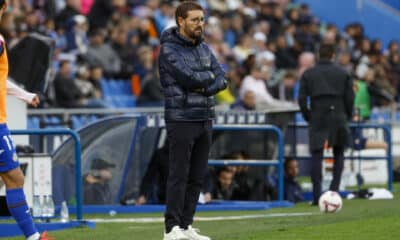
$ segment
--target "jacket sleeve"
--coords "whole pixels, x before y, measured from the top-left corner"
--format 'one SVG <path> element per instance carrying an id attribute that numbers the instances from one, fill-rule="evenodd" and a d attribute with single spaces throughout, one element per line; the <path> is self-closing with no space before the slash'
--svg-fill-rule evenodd
<path id="1" fill-rule="evenodd" d="M 160 56 L 160 66 L 165 66 L 170 74 L 174 75 L 175 79 L 176 79 L 178 84 L 185 89 L 190 90 L 203 89 L 207 88 L 208 84 L 212 80 L 213 74 L 209 71 L 201 71 L 203 72 L 194 71 L 186 64 L 182 57 L 177 51 L 177 50 L 172 47 L 168 45 L 163 45 L 161 49 Z"/>
<path id="2" fill-rule="evenodd" d="M 344 97 L 344 101 L 346 113 L 348 120 L 352 120 L 354 101 L 355 97 L 353 89 L 353 80 L 350 75 L 347 74 L 346 78 L 346 83 Z"/>
<path id="3" fill-rule="evenodd" d="M 211 54 L 211 66 L 213 74 L 214 75 L 212 83 L 206 88 L 205 94 L 206 96 L 210 96 L 214 95 L 227 87 L 227 81 L 225 77 L 225 73 L 222 68 L 213 54 Z"/>
<path id="4" fill-rule="evenodd" d="M 304 119 L 308 122 L 310 119 L 310 110 L 308 106 L 308 99 L 309 95 L 308 88 L 308 82 L 306 76 L 305 72 L 300 79 L 300 80 L 299 99 L 298 99 L 300 110 Z"/>

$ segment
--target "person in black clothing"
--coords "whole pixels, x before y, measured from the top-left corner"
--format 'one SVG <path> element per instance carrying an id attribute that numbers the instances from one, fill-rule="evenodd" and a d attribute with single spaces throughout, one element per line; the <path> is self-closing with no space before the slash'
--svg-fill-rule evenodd
<path id="1" fill-rule="evenodd" d="M 144 79 L 142 88 L 139 96 L 137 100 L 137 104 L 140 106 L 160 106 L 163 104 L 164 100 L 164 95 L 162 91 L 162 87 L 159 78 L 158 72 L 156 71 L 153 73 L 147 74 L 146 78 Z"/>
<path id="2" fill-rule="evenodd" d="M 224 200 L 232 200 L 234 196 L 236 190 L 239 186 L 235 183 L 234 178 L 235 174 L 230 168 L 226 167 L 223 167 L 216 170 L 216 177 L 212 191 L 212 197 L 213 199 Z"/>
<path id="3" fill-rule="evenodd" d="M 71 64 L 68 60 L 64 60 L 60 62 L 60 69 L 54 80 L 54 88 L 55 92 L 56 102 L 59 107 L 68 108 L 72 108 L 81 107 L 82 105 L 81 101 L 83 97 L 80 90 L 77 86 L 74 81 L 71 77 Z"/>
<path id="4" fill-rule="evenodd" d="M 141 205 L 151 203 L 164 204 L 166 199 L 166 189 L 168 176 L 169 166 L 169 144 L 167 139 L 163 146 L 155 151 L 152 157 L 148 166 L 145 174 L 141 182 L 138 196 L 135 200 L 135 205 Z M 203 184 L 203 191 L 205 195 L 210 194 L 210 184 L 209 179 L 206 178 Z M 127 204 L 131 201 L 128 199 L 124 199 L 123 204 Z M 208 199 L 207 203 L 209 201 L 212 199 Z M 207 172 L 207 178 L 209 175 Z"/>
<path id="5" fill-rule="evenodd" d="M 109 20 L 116 11 L 118 8 L 125 7 L 127 2 L 127 0 L 96 0 L 93 5 L 90 11 L 88 16 L 90 25 L 90 29 L 92 29 L 105 28 L 106 27 Z"/>
<path id="6" fill-rule="evenodd" d="M 111 191 L 110 187 L 109 182 L 112 178 L 112 170 L 115 166 L 115 164 L 110 163 L 102 159 L 95 159 L 92 163 L 90 172 L 83 176 L 83 196 L 84 204 L 110 204 L 112 199 L 111 198 Z"/>
<path id="7" fill-rule="evenodd" d="M 148 166 L 145 174 L 143 178 L 140 186 L 139 195 L 136 199 L 135 204 L 140 205 L 145 204 L 151 202 L 155 202 L 161 204 L 165 204 L 166 194 L 166 188 L 168 176 L 169 160 L 168 161 L 169 151 L 169 145 L 167 141 L 163 147 L 156 150 Z M 151 199 L 154 201 L 149 201 L 153 196 L 155 187 L 157 189 L 156 194 L 156 199 Z"/>
<path id="8" fill-rule="evenodd" d="M 300 185 L 296 180 L 299 171 L 298 166 L 298 162 L 294 159 L 286 159 L 284 166 L 285 175 L 284 180 L 284 184 L 285 188 L 284 193 L 284 199 L 291 202 L 295 203 L 299 202 L 304 201 L 303 191 Z"/>
<path id="9" fill-rule="evenodd" d="M 163 240 L 174 239 L 186 239 L 192 236 L 199 238 L 198 233 L 191 227 L 204 177 L 206 173 L 208 156 L 211 143 L 212 121 L 215 117 L 214 107 L 215 101 L 213 95 L 226 88 L 227 84 L 224 72 L 209 48 L 203 41 L 204 22 L 205 20 L 203 8 L 195 2 L 189 1 L 181 3 L 177 8 L 175 15 L 178 27 L 173 27 L 164 31 L 161 37 L 161 45 L 159 59 L 159 71 L 165 97 L 165 120 L 170 149 L 170 163 L 167 190 L 165 221 L 166 232 Z M 209 239 L 207 236 L 201 239 Z"/>
<path id="10" fill-rule="evenodd" d="M 67 0 L 66 3 L 66 5 L 64 9 L 60 11 L 60 13 L 56 16 L 55 21 L 56 25 L 62 27 L 66 27 L 66 23 L 71 20 L 76 15 L 80 14 L 80 1 L 78 0 Z"/>
<path id="11" fill-rule="evenodd" d="M 347 123 L 352 117 L 354 99 L 353 82 L 350 76 L 340 67 L 333 64 L 335 46 L 328 44 L 321 44 L 319 51 L 320 62 L 314 67 L 305 71 L 301 78 L 300 82 L 299 103 L 301 112 L 304 118 L 309 124 L 309 144 L 312 157 L 312 166 L 311 175 L 313 186 L 313 204 L 317 205 L 321 192 L 322 168 L 323 150 L 324 146 L 333 147 L 334 161 L 333 179 L 330 186 L 330 190 L 337 191 L 339 187 L 343 168 L 345 146 L 349 144 L 349 130 Z"/>

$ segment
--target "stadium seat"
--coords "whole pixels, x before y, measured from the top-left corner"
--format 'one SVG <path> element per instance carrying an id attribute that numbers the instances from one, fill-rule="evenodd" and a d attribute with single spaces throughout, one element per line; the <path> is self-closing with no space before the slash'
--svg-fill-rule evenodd
<path id="1" fill-rule="evenodd" d="M 27 129 L 39 129 L 40 127 L 40 118 L 38 117 L 28 117 L 27 125 Z"/>
<path id="2" fill-rule="evenodd" d="M 302 113 L 296 113 L 295 116 L 295 122 L 298 123 L 305 123 L 305 121 L 302 115 L 300 114 Z"/>

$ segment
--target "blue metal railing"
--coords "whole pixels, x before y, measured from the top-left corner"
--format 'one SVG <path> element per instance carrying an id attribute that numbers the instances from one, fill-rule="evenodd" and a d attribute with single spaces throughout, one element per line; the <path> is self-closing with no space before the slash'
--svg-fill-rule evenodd
<path id="1" fill-rule="evenodd" d="M 82 190 L 81 167 L 81 144 L 79 135 L 75 131 L 68 129 L 61 128 L 59 129 L 48 129 L 26 130 L 10 130 L 11 134 L 16 135 L 42 135 L 40 136 L 47 135 L 70 135 L 74 141 L 75 151 L 75 163 L 76 197 L 76 202 L 77 206 L 76 213 L 77 220 L 80 221 L 83 219 L 82 206 L 83 202 L 82 201 Z"/>
<path id="2" fill-rule="evenodd" d="M 278 200 L 282 201 L 284 197 L 284 185 L 283 178 L 284 172 L 283 165 L 284 151 L 283 153 L 284 144 L 283 135 L 281 131 L 278 127 L 271 125 L 238 125 L 216 125 L 212 128 L 215 130 L 232 131 L 262 131 L 267 132 L 265 131 L 273 132 L 277 136 L 278 146 L 278 160 L 251 160 L 247 161 L 247 160 L 242 161 L 236 160 L 209 160 L 209 165 L 231 165 L 235 166 L 239 165 L 262 166 L 269 166 L 273 165 L 278 166 L 278 182 L 279 186 L 278 191 Z"/>
<path id="3" fill-rule="evenodd" d="M 388 163 L 388 188 L 391 192 L 393 189 L 393 166 L 392 151 L 392 147 L 391 128 L 389 124 L 381 124 L 361 123 L 363 124 L 357 123 L 353 123 L 349 124 L 350 129 L 351 128 L 374 129 L 382 129 L 384 132 L 384 139 L 388 146 L 387 151 L 387 155 L 384 157 L 379 156 L 375 157 L 371 156 L 365 157 L 367 156 L 353 156 L 347 157 L 345 158 L 352 159 L 369 160 L 386 159 Z M 297 133 L 296 128 L 304 128 L 308 128 L 308 124 L 304 123 L 300 123 L 302 124 L 294 124 L 290 125 L 290 126 L 295 128 L 295 144 L 297 141 Z M 294 154 L 296 158 L 301 159 L 301 158 L 306 159 L 310 158 L 308 155 L 307 157 L 301 156 L 302 157 L 298 156 L 297 155 L 295 148 L 294 147 L 295 152 Z"/>

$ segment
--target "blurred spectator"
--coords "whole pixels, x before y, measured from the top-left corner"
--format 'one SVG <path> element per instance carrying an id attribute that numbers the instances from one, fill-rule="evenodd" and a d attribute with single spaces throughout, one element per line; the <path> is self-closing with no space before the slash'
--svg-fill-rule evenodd
<path id="1" fill-rule="evenodd" d="M 342 67 L 344 70 L 350 74 L 353 72 L 353 67 L 354 67 L 352 62 L 351 61 L 351 54 L 348 52 L 341 52 L 337 57 L 338 65 Z"/>
<path id="2" fill-rule="evenodd" d="M 67 46 L 66 51 L 76 53 L 74 54 L 79 54 L 83 55 L 87 53 L 87 52 L 89 41 L 87 36 L 88 24 L 86 17 L 82 15 L 74 15 L 68 22 L 65 27 L 66 27 L 66 31 L 65 35 L 67 42 Z"/>
<path id="3" fill-rule="evenodd" d="M 86 56 L 87 60 L 90 65 L 95 65 L 99 66 L 103 69 L 106 76 L 113 76 L 119 74 L 121 70 L 121 60 L 115 51 L 111 47 L 109 44 L 105 43 L 105 34 L 103 29 L 96 29 L 91 32 L 89 36 L 90 44 Z"/>
<path id="4" fill-rule="evenodd" d="M 83 200 L 84 204 L 109 204 L 112 202 L 111 195 L 111 191 L 110 187 L 109 182 L 112 178 L 112 170 L 116 165 L 108 162 L 108 161 L 101 159 L 94 159 L 92 162 L 90 171 L 83 176 Z"/>
<path id="5" fill-rule="evenodd" d="M 369 51 L 373 54 L 377 55 L 381 55 L 382 53 L 382 42 L 378 39 L 374 39 L 371 44 L 371 51 Z"/>
<path id="6" fill-rule="evenodd" d="M 397 41 L 394 40 L 389 43 L 388 48 L 385 52 L 385 55 L 388 56 L 394 55 L 399 53 L 399 45 Z"/>
<path id="7" fill-rule="evenodd" d="M 258 32 L 254 33 L 253 37 L 255 44 L 255 51 L 258 52 L 262 52 L 267 50 L 267 46 L 266 45 L 267 41 L 267 37 L 265 33 L 261 32 Z"/>
<path id="8" fill-rule="evenodd" d="M 297 65 L 296 60 L 292 53 L 287 45 L 287 43 L 284 35 L 279 35 L 276 40 L 277 45 L 276 58 L 276 67 L 279 69 L 283 69 L 281 68 L 287 69 L 296 68 Z"/>
<path id="9" fill-rule="evenodd" d="M 74 16 L 80 14 L 80 10 L 81 6 L 80 4 L 80 0 L 66 0 L 66 5 L 64 9 L 56 16 L 55 21 L 56 25 L 65 27 L 68 22 L 71 21 Z"/>
<path id="10" fill-rule="evenodd" d="M 220 104 L 227 104 L 229 105 L 234 103 L 237 99 L 238 93 L 241 83 L 241 74 L 244 70 L 243 69 L 239 69 L 240 65 L 236 62 L 234 58 L 231 56 L 232 57 L 227 57 L 226 61 L 226 65 L 225 69 L 226 73 L 225 75 L 228 81 L 228 87 L 224 90 L 220 92 L 216 95 L 216 99 L 219 105 Z M 250 55 L 249 57 L 254 59 L 255 55 Z M 245 65 L 249 58 L 245 60 Z"/>
<path id="11" fill-rule="evenodd" d="M 0 24 L 0 32 L 2 36 L 3 36 L 7 44 L 10 44 L 11 39 L 16 37 L 16 26 L 14 23 L 15 19 L 14 15 L 10 12 L 5 12 L 2 16 L 2 18 Z"/>
<path id="12" fill-rule="evenodd" d="M 295 101 L 294 93 L 294 89 L 298 78 L 294 70 L 288 70 L 283 73 L 283 74 L 282 78 L 278 84 L 274 87 L 271 90 L 272 95 L 277 99 L 284 101 Z"/>
<path id="13" fill-rule="evenodd" d="M 134 204 L 141 205 L 148 203 L 153 203 L 164 204 L 166 199 L 166 187 L 168 175 L 169 169 L 168 171 L 169 166 L 168 162 L 169 156 L 169 145 L 167 141 L 166 141 L 163 146 L 155 151 L 151 159 L 144 176 L 140 184 L 140 188 L 139 193 Z"/>
<path id="14" fill-rule="evenodd" d="M 214 186 L 212 190 L 212 197 L 213 199 L 224 200 L 232 200 L 232 197 L 236 188 L 238 187 L 234 181 L 234 173 L 230 169 L 226 167 L 223 167 L 216 170 L 216 179 L 214 183 Z"/>
<path id="15" fill-rule="evenodd" d="M 308 51 L 313 52 L 316 50 L 316 46 L 319 42 L 319 35 L 316 34 L 313 30 L 314 25 L 310 16 L 304 16 L 300 22 L 300 26 L 296 33 L 295 37 L 297 41 L 301 44 L 303 51 Z"/>
<path id="16" fill-rule="evenodd" d="M 140 94 L 137 100 L 138 105 L 141 106 L 162 106 L 164 101 L 164 96 L 159 76 L 158 71 L 153 71 L 153 73 L 147 74 L 145 78 L 142 82 L 142 85 Z"/>
<path id="17" fill-rule="evenodd" d="M 249 91 L 253 92 L 255 94 L 256 102 L 259 102 L 269 104 L 274 104 L 275 100 L 272 96 L 267 90 L 266 81 L 270 79 L 270 74 L 269 69 L 267 66 L 263 66 L 259 64 L 256 64 L 252 69 L 250 75 L 246 76 L 243 80 L 240 90 L 240 98 L 243 99 L 246 92 Z"/>
<path id="18" fill-rule="evenodd" d="M 355 95 L 354 108 L 357 109 L 358 115 L 360 119 L 366 120 L 370 118 L 371 110 L 371 98 L 369 93 L 367 84 L 365 81 L 361 80 L 357 80 L 354 84 Z M 370 79 L 369 75 L 366 79 Z M 372 74 L 372 72 L 371 72 L 367 74 Z"/>
<path id="19" fill-rule="evenodd" d="M 151 47 L 146 45 L 144 45 L 138 48 L 138 58 L 139 58 L 137 63 L 134 67 L 134 70 L 135 74 L 139 75 L 140 80 L 143 81 L 148 75 L 152 75 L 156 70 L 154 64 L 153 52 Z"/>
<path id="20" fill-rule="evenodd" d="M 160 35 L 163 30 L 176 24 L 175 21 L 174 15 L 175 9 L 171 1 L 163 0 L 162 0 L 160 4 L 159 9 L 156 10 L 154 14 L 154 19 L 155 21 L 158 34 Z"/>
<path id="21" fill-rule="evenodd" d="M 120 73 L 118 77 L 126 79 L 130 78 L 133 72 L 133 64 L 134 64 L 133 60 L 135 55 L 134 51 L 138 49 L 134 48 L 130 48 L 128 35 L 129 35 L 129 27 L 125 23 L 119 25 L 112 31 L 111 42 L 111 47 L 119 57 L 121 61 L 121 69 Z"/>
<path id="22" fill-rule="evenodd" d="M 299 202 L 304 201 L 304 198 L 302 189 L 300 185 L 297 181 L 296 179 L 299 171 L 298 164 L 297 160 L 293 159 L 286 159 L 284 163 L 284 173 L 285 171 L 284 184 L 285 188 L 284 189 L 284 199 L 291 202 L 295 203 Z"/>
<path id="23" fill-rule="evenodd" d="M 252 47 L 253 39 L 248 35 L 246 34 L 241 36 L 238 44 L 233 49 L 233 53 L 236 58 L 239 62 L 243 62 L 248 56 L 254 52 L 254 51 Z"/>
<path id="24" fill-rule="evenodd" d="M 236 102 L 231 105 L 231 109 L 236 110 L 256 110 L 256 97 L 253 91 L 249 90 L 245 92 L 240 100 L 241 101 Z"/>
<path id="25" fill-rule="evenodd" d="M 107 24 L 113 14 L 115 14 L 117 10 L 126 6 L 126 0 L 96 0 L 92 6 L 88 16 L 90 28 L 92 30 L 100 28 L 103 29 L 107 27 Z"/>
<path id="26" fill-rule="evenodd" d="M 66 108 L 70 108 L 81 107 L 82 105 L 81 101 L 82 99 L 81 91 L 80 90 L 75 83 L 72 77 L 71 67 L 71 63 L 67 60 L 62 60 L 59 67 L 59 71 L 56 76 L 54 82 L 54 86 L 57 106 Z"/>
<path id="27" fill-rule="evenodd" d="M 75 83 L 78 87 L 80 89 L 82 98 L 81 102 L 83 106 L 91 108 L 106 108 L 110 106 L 105 103 L 102 97 L 102 93 L 101 89 L 100 82 L 103 79 L 102 74 L 102 68 L 94 66 L 90 67 L 83 65 L 78 68 Z"/>
<path id="28" fill-rule="evenodd" d="M 315 59 L 315 55 L 311 52 L 304 52 L 299 56 L 298 63 L 298 73 L 297 73 L 299 77 L 308 69 L 314 66 L 316 61 Z"/>

